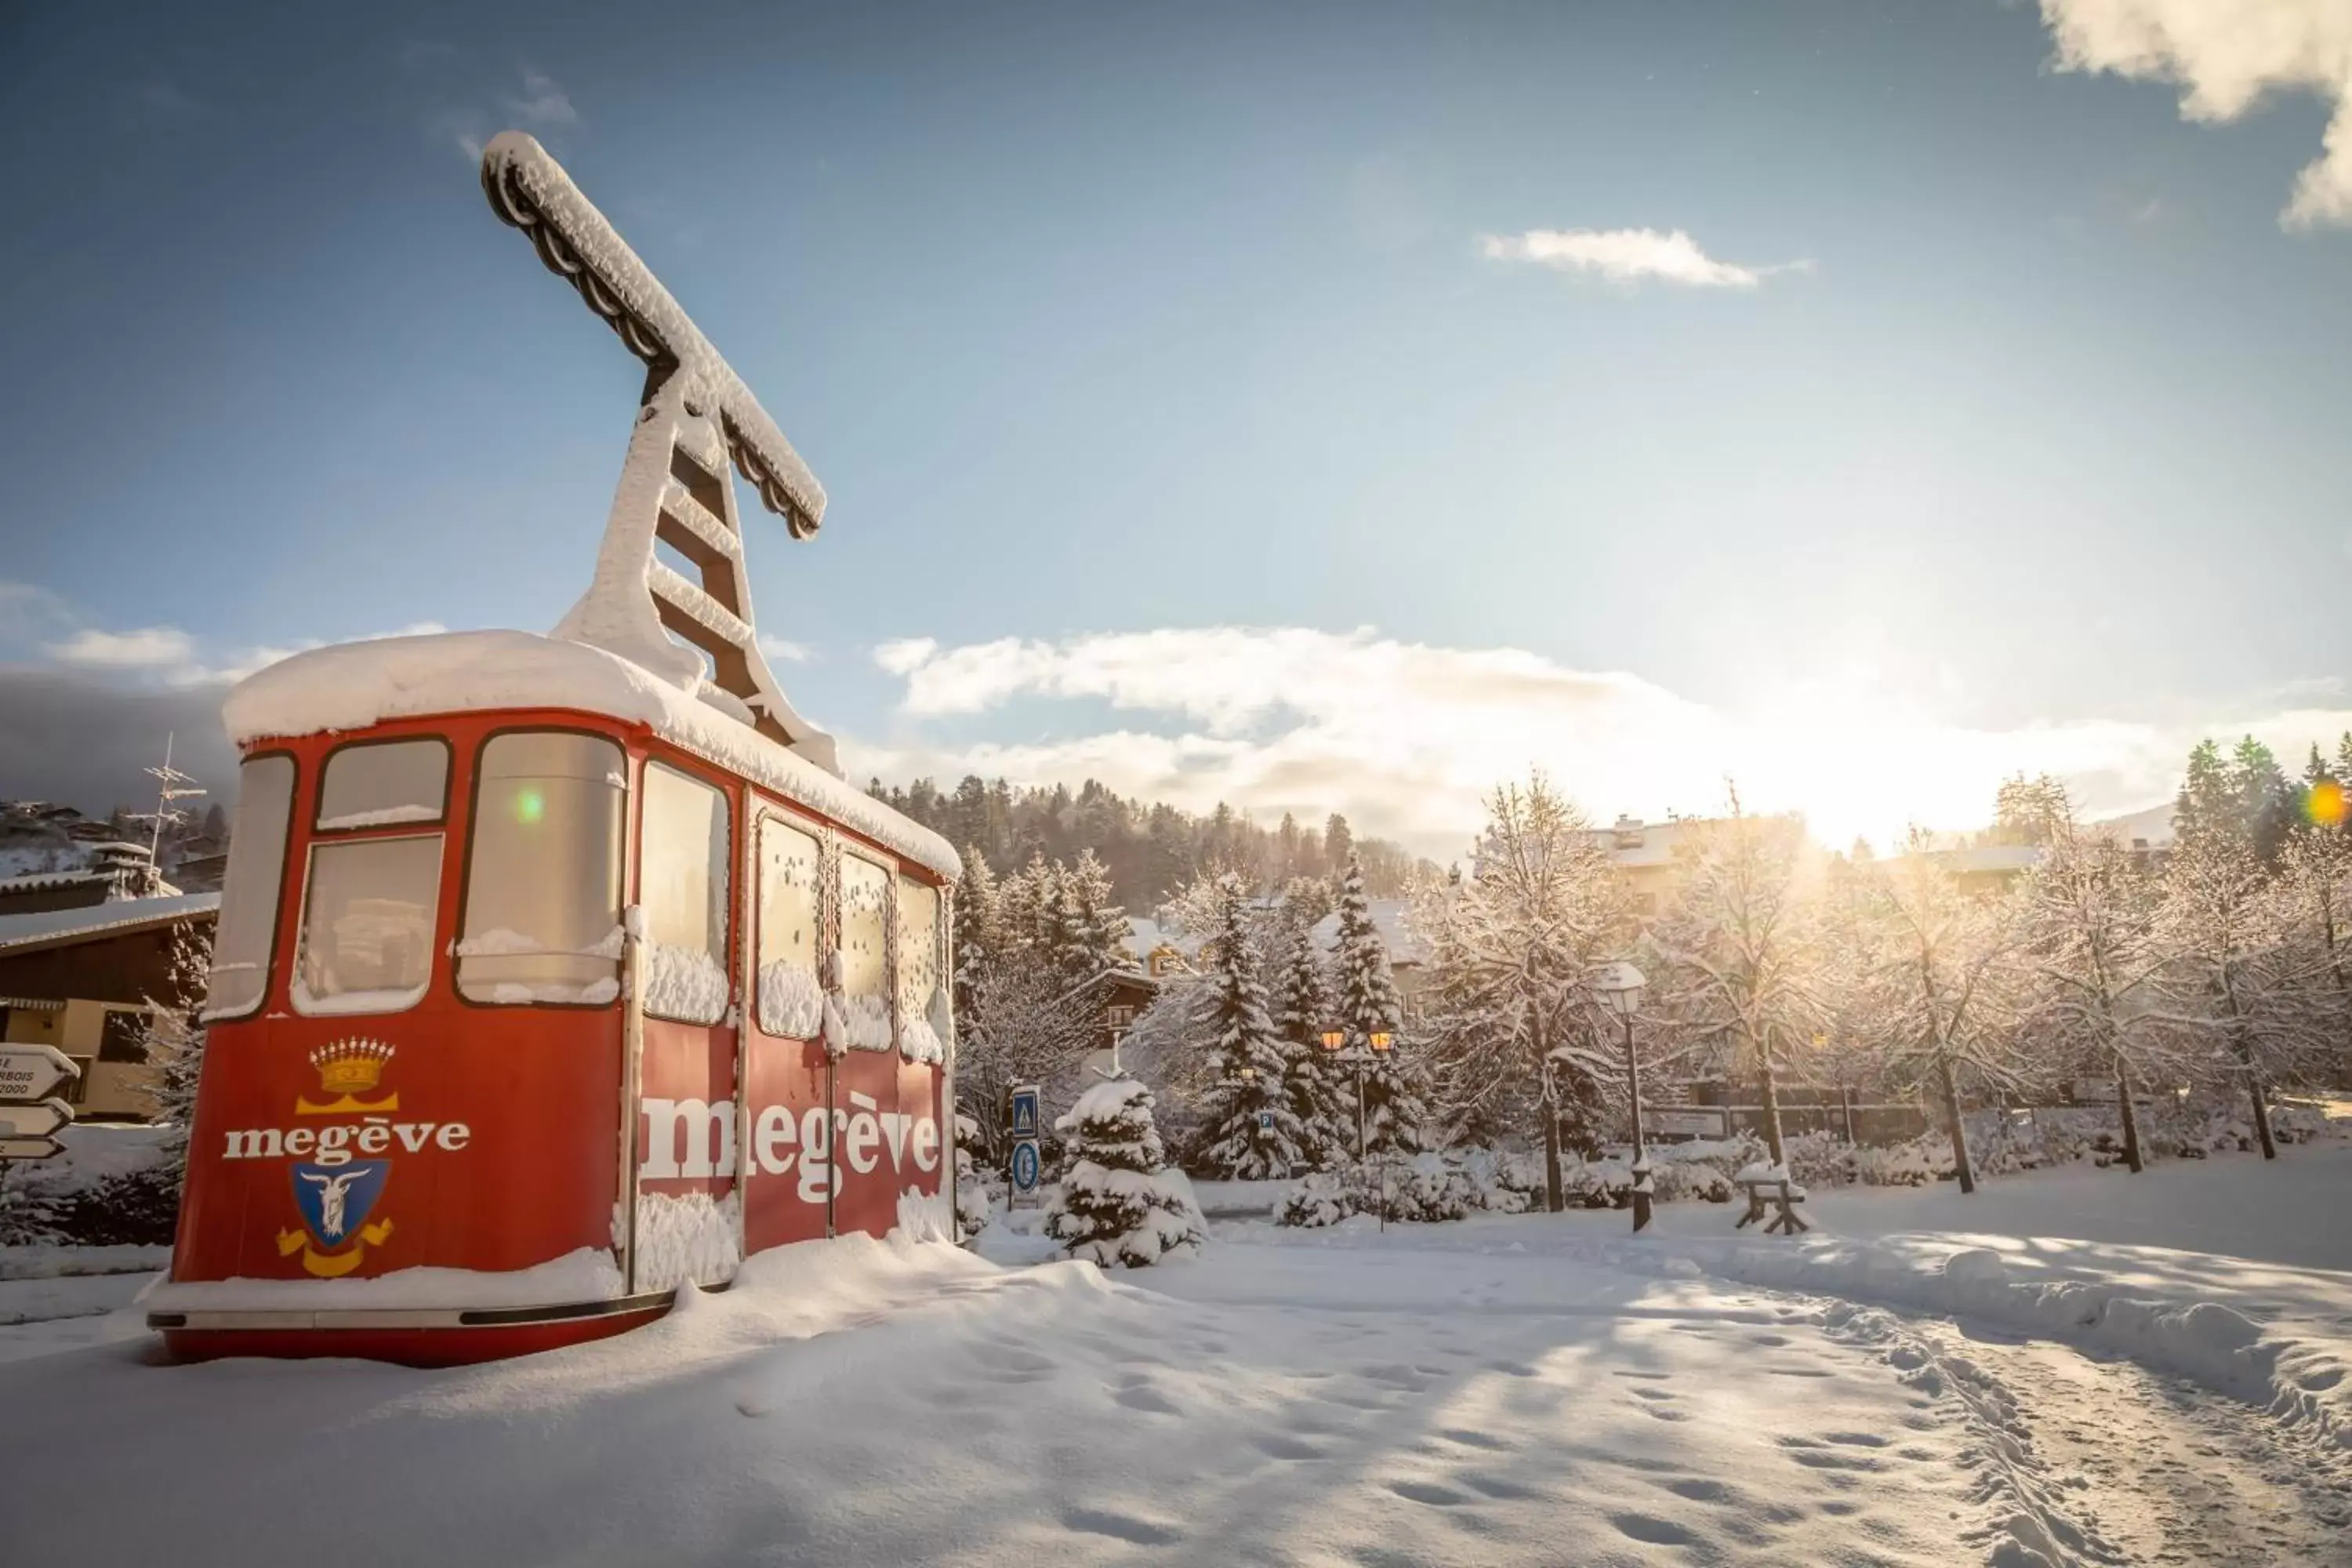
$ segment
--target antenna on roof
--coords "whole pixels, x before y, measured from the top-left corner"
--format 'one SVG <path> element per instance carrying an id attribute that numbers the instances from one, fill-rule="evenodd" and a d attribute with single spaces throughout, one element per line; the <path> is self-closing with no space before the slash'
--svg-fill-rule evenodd
<path id="1" fill-rule="evenodd" d="M 167 731 L 166 755 L 162 765 L 142 770 L 158 781 L 158 803 L 154 812 L 131 815 L 129 821 L 150 821 L 152 825 L 149 859 L 152 864 L 158 864 L 161 834 L 166 825 L 177 827 L 187 821 L 190 814 L 173 805 L 174 801 L 202 796 L 207 792 L 197 785 L 195 779 L 171 765 L 175 732 Z"/>
<path id="2" fill-rule="evenodd" d="M 838 774 L 833 739 L 801 717 L 786 700 L 759 647 L 730 460 L 795 539 L 816 533 L 826 504 L 823 488 L 740 377 L 551 156 L 529 134 L 510 130 L 493 138 L 483 153 L 482 185 L 497 216 L 528 234 L 547 268 L 566 279 L 647 367 L 641 405 L 591 586 L 553 634 L 604 648 L 701 695 L 777 742 Z M 698 570 L 696 583 L 656 558 L 656 542 L 668 545 Z"/>

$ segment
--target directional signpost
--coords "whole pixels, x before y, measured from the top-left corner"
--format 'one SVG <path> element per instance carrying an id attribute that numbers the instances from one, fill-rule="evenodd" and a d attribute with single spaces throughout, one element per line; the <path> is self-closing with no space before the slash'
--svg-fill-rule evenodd
<path id="1" fill-rule="evenodd" d="M 1036 1085 L 1015 1086 L 1011 1094 L 1011 1118 L 1010 1203 L 1012 1206 L 1029 1206 L 1039 1201 L 1041 1169 L 1039 1144 L 1041 1092 Z"/>
<path id="2" fill-rule="evenodd" d="M 0 1104 L 0 1140 L 46 1138 L 72 1121 L 72 1109 L 62 1100 L 52 1098 L 30 1104 Z"/>
<path id="3" fill-rule="evenodd" d="M 52 1135 L 72 1121 L 72 1109 L 64 1100 L 52 1097 L 52 1091 L 79 1076 L 79 1070 L 68 1057 L 50 1047 L 38 1045 L 0 1045 L 0 1161 L 47 1159 L 61 1151 L 62 1146 Z"/>

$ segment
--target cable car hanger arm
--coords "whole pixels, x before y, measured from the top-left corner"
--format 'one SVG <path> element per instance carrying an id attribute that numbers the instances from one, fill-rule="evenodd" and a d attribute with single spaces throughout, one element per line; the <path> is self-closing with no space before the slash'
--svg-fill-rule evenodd
<path id="1" fill-rule="evenodd" d="M 782 518 L 793 538 L 807 538 L 820 528 L 825 505 L 824 489 L 748 387 L 611 225 L 531 135 L 509 130 L 494 137 L 484 151 L 481 174 L 485 193 L 499 218 L 527 233 L 548 268 L 571 282 L 585 302 L 649 368 L 646 398 L 672 374 L 689 376 L 688 396 L 714 403 L 732 461 L 769 510 Z"/>

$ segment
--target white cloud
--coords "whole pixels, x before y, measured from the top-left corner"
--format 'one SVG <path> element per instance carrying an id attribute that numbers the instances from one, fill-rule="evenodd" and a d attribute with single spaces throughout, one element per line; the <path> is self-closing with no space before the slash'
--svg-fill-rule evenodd
<path id="1" fill-rule="evenodd" d="M 1808 268 L 1802 261 L 1761 268 L 1713 259 L 1682 229 L 1665 233 L 1647 228 L 1612 230 L 1531 230 L 1517 236 L 1483 236 L 1480 240 L 1481 252 L 1487 259 L 1532 263 L 1562 270 L 1596 274 L 1612 282 L 1629 284 L 1647 279 L 1687 287 L 1753 289 L 1771 272 Z"/>
<path id="2" fill-rule="evenodd" d="M 194 653 L 194 641 L 186 632 L 173 627 L 156 626 L 116 634 L 87 626 L 63 641 L 43 645 L 47 655 L 64 663 L 113 668 L 152 668 L 184 665 Z"/>
<path id="3" fill-rule="evenodd" d="M 938 644 L 931 638 L 908 638 L 885 642 L 875 648 L 874 657 L 877 665 L 889 673 L 905 675 L 925 663 L 938 650 Z"/>
<path id="4" fill-rule="evenodd" d="M 758 637 L 758 647 L 769 659 L 797 663 L 808 661 L 813 656 L 813 650 L 806 645 L 777 636 L 762 633 Z"/>
<path id="5" fill-rule="evenodd" d="M 427 132 L 452 143 L 470 161 L 478 162 L 490 134 L 503 124 L 518 126 L 543 133 L 581 124 L 581 117 L 562 86 L 544 72 L 525 65 L 520 69 L 520 94 L 510 91 L 500 96 L 495 118 L 477 103 L 442 109 L 426 118 Z M 413 57 L 404 49 L 404 63 L 429 63 L 450 58 L 430 46 Z"/>
<path id="6" fill-rule="evenodd" d="M 300 639 L 289 646 L 257 646 L 229 652 L 224 663 L 210 666 L 192 659 L 169 671 L 166 683 L 175 686 L 231 685 L 269 666 L 301 653 L 334 643 L 362 642 L 388 637 L 436 635 L 448 629 L 440 623 L 428 621 L 411 624 L 394 630 L 331 639 Z"/>
<path id="7" fill-rule="evenodd" d="M 563 89 L 548 75 L 526 65 L 521 70 L 523 97 L 509 97 L 503 101 L 511 115 L 520 122 L 534 125 L 576 125 L 580 117 Z"/>
<path id="8" fill-rule="evenodd" d="M 61 640 L 42 644 L 43 652 L 58 663 L 137 675 L 175 688 L 231 684 L 285 658 L 327 645 L 322 639 L 303 639 L 283 646 L 264 645 L 230 649 L 215 656 L 201 656 L 195 637 L 179 628 L 163 626 L 117 633 L 85 626 Z M 420 622 L 392 631 L 333 640 L 360 641 L 383 637 L 430 635 L 447 629 L 436 622 Z M 0 584 L 0 605 L 20 596 L 55 604 L 54 596 L 29 585 Z"/>
<path id="9" fill-rule="evenodd" d="M 2319 157 L 2300 172 L 2281 222 L 2289 228 L 2352 225 L 2352 5 L 2343 0 L 2041 0 L 2042 17 L 2053 35 L 2059 68 L 2175 83 L 2183 88 L 2181 110 L 2188 119 L 2216 123 L 2236 121 L 2273 92 L 2309 91 L 2328 103 L 2332 110 Z"/>
<path id="10" fill-rule="evenodd" d="M 1367 628 L 1345 636 L 1302 628 L 1202 627 L 943 647 L 911 638 L 877 649 L 877 663 L 906 681 L 901 709 L 916 738 L 890 749 L 844 742 L 854 776 L 1003 774 L 1027 784 L 1100 779 L 1120 792 L 1204 810 L 1222 799 L 1265 816 L 1344 810 L 1361 826 L 1442 858 L 1457 855 L 1478 822 L 1480 796 L 1496 784 L 1542 765 L 1599 818 L 1713 811 L 1727 773 L 1759 808 L 1803 810 L 1825 840 L 1894 839 L 1913 821 L 1938 828 L 1980 826 L 2001 778 L 2020 770 L 2068 776 L 2092 810 L 2138 808 L 2168 795 L 2189 746 L 2208 729 L 2090 719 L 1996 731 L 1953 725 L 1881 687 L 1867 670 L 1791 690 L 1766 710 L 1735 714 L 1693 701 L 1632 674 L 1580 672 L 1525 650 L 1446 648 L 1385 638 Z M 1021 698 L 1094 700 L 1160 721 L 1040 741 L 947 744 L 924 738 L 922 720 L 984 714 Z M 2352 726 L 2352 710 L 2305 704 L 2214 718 L 2213 734 L 2254 733 L 2291 756 Z"/>

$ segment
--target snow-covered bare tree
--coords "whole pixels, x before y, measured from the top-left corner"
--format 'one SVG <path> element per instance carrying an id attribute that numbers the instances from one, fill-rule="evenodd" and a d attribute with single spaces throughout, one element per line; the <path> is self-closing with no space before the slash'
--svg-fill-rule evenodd
<path id="1" fill-rule="evenodd" d="M 1663 972 L 1664 994 L 1658 1000 L 1683 1053 L 1713 1060 L 1728 1076 L 1752 1076 L 1759 1086 L 1768 1149 L 1775 1165 L 1786 1163 L 1779 1103 L 1779 1080 L 1820 1030 L 1827 1013 L 1817 978 L 1822 959 L 1816 892 L 1820 868 L 1801 817 L 1746 813 L 1735 786 L 1729 790 L 1727 816 L 1686 825 L 1675 842 L 1676 880 L 1666 911 L 1650 929 L 1648 940 Z"/>
<path id="2" fill-rule="evenodd" d="M 1072 948 L 1059 940 L 1065 926 L 1064 869 L 1038 858 L 1020 873 L 999 881 L 988 873 L 983 858 L 968 854 L 966 879 L 952 907 L 957 929 L 957 1098 L 979 1129 L 979 1146 L 993 1163 L 1005 1157 L 1005 1098 L 1016 1084 L 1069 1082 L 1083 1059 L 1102 1043 L 1102 974 L 1071 960 Z"/>
<path id="3" fill-rule="evenodd" d="M 1373 917 L 1357 850 L 1348 843 L 1339 898 L 1332 1000 L 1335 1020 L 1346 1038 L 1345 1052 L 1354 1070 L 1358 1116 L 1358 1155 L 1366 1158 L 1419 1152 L 1428 1114 L 1422 1089 L 1425 1068 L 1402 1051 L 1402 1014 L 1387 945 Z M 1377 1049 L 1372 1036 L 1389 1034 L 1390 1049 Z"/>
<path id="4" fill-rule="evenodd" d="M 2352 825 L 2345 822 L 2344 793 L 2338 785 L 2333 795 L 2319 795 L 2320 808 L 2288 837 L 2274 893 L 2296 970 L 2317 994 L 2317 1008 L 2326 1020 L 2334 1058 L 2331 1079 L 2339 1086 L 2352 1086 Z"/>
<path id="5" fill-rule="evenodd" d="M 2135 1173 L 2144 1169 L 2145 1154 L 2133 1096 L 2142 1085 L 2176 1081 L 2189 1067 L 2181 1023 L 2163 988 L 2168 954 L 2158 938 L 2156 883 L 2117 838 L 2080 824 L 2063 784 L 2047 777 L 2019 784 L 2020 813 L 2032 820 L 2043 853 L 2022 883 L 2020 931 L 2025 972 L 2023 1037 L 2053 1065 L 2087 1068 L 2111 1078 L 2116 1089 L 2125 1162 Z"/>
<path id="6" fill-rule="evenodd" d="M 1146 1085 L 1125 1077 L 1097 1082 L 1082 1093 L 1055 1126 L 1066 1140 L 1068 1164 L 1050 1205 L 1045 1223 L 1046 1234 L 1062 1242 L 1070 1256 L 1102 1266 L 1146 1267 L 1173 1253 L 1195 1253 L 1205 1241 L 1205 1226 L 1188 1180 L 1169 1166 L 1152 1115 L 1154 1099 Z"/>
<path id="7" fill-rule="evenodd" d="M 2194 811 L 2182 816 L 2179 837 L 2165 869 L 2157 937 L 2170 961 L 2167 980 L 2189 1037 L 2204 1047 L 2206 1071 L 2235 1079 L 2248 1096 L 2256 1137 L 2265 1158 L 2277 1157 L 2269 1108 L 2270 1085 L 2315 1074 L 2333 1043 L 2332 995 L 2294 938 L 2294 900 L 2272 884 L 2262 857 L 2263 817 Z"/>
<path id="8" fill-rule="evenodd" d="M 1630 895 L 1578 808 L 1538 773 L 1527 784 L 1500 786 L 1489 795 L 1472 873 L 1456 885 L 1426 888 L 1414 906 L 1413 926 L 1430 945 L 1432 980 L 1421 1030 L 1444 1118 L 1461 1132 L 1492 1133 L 1535 1118 L 1545 1150 L 1548 1205 L 1557 1211 L 1562 1203 L 1559 1155 L 1563 1117 L 1574 1115 L 1573 1140 L 1595 1152 L 1594 1114 L 1622 1088 L 1615 1033 L 1606 1026 L 1589 986 L 1597 964 L 1622 955 L 1630 938 Z"/>
<path id="9" fill-rule="evenodd" d="M 1869 1019 L 1861 1032 L 1880 1043 L 1887 1085 L 1900 1093 L 1929 1092 L 1941 1110 L 1952 1145 L 1960 1192 L 1972 1194 L 1976 1183 L 1962 1112 L 1962 1093 L 2014 1092 L 2029 1088 L 2030 1074 L 2016 1047 L 2012 963 L 2019 937 L 2016 906 L 2005 894 L 1966 892 L 1936 858 L 1927 836 L 1914 828 L 1904 855 L 1891 864 L 1874 863 L 1866 873 L 1871 911 L 1879 939 L 1854 987 Z"/>
<path id="10" fill-rule="evenodd" d="M 1301 1146 L 1304 1130 L 1289 1097 L 1283 1044 L 1276 1033 L 1259 972 L 1250 899 L 1239 877 L 1228 874 L 1219 879 L 1215 932 L 1202 952 L 1207 994 L 1201 1023 L 1208 1037 L 1208 1076 L 1201 1099 L 1207 1131 L 1200 1157 L 1206 1165 L 1233 1179 L 1286 1178 L 1305 1157 Z"/>

